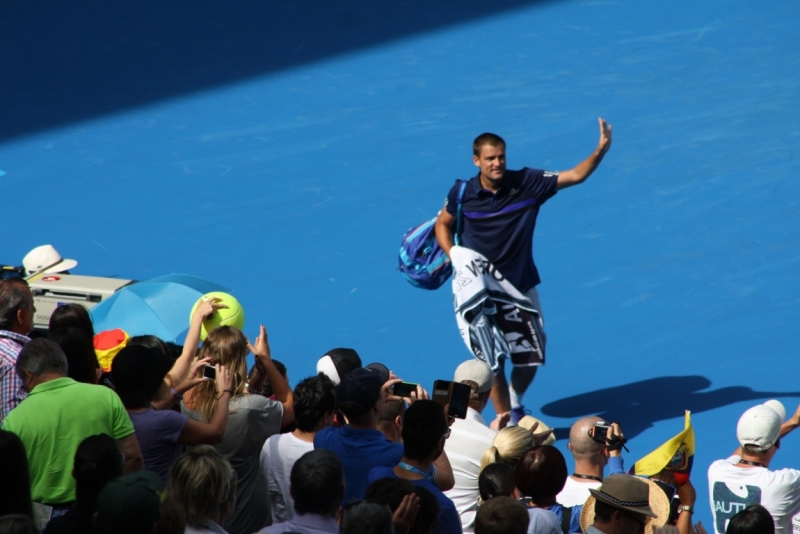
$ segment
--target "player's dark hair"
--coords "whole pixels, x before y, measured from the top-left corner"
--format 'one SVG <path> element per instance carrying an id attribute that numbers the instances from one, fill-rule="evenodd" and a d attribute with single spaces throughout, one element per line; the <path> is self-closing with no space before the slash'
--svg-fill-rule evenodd
<path id="1" fill-rule="evenodd" d="M 505 146 L 505 141 L 499 136 L 495 134 L 486 132 L 476 137 L 473 143 L 473 154 L 476 156 L 480 156 L 481 150 L 483 146 L 487 145 L 495 147 L 500 146 Z"/>

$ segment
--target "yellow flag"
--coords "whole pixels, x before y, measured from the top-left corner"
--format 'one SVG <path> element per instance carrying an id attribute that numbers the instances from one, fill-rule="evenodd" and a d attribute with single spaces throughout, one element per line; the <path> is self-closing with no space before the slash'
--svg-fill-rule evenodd
<path id="1" fill-rule="evenodd" d="M 678 484 L 684 484 L 688 479 L 691 471 L 695 449 L 695 440 L 694 431 L 691 424 L 690 411 L 685 411 L 685 426 L 684 430 L 635 463 L 630 472 L 631 474 L 647 476 L 655 475 L 665 469 L 672 471 Z"/>

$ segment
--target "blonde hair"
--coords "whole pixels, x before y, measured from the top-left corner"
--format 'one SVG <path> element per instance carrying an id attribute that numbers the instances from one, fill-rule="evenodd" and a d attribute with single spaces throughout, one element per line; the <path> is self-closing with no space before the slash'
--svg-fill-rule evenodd
<path id="1" fill-rule="evenodd" d="M 210 446 L 203 445 L 188 451 L 177 458 L 169 472 L 169 482 L 174 498 L 185 514 L 187 525 L 199 525 L 208 519 L 220 524 L 229 512 L 231 503 L 235 501 L 237 478 L 230 465 L 217 450 Z"/>
<path id="2" fill-rule="evenodd" d="M 492 445 L 484 453 L 481 460 L 480 471 L 490 464 L 502 462 L 515 467 L 520 457 L 528 450 L 534 446 L 534 440 L 530 431 L 520 426 L 511 426 L 500 430 L 493 440 Z"/>
<path id="3" fill-rule="evenodd" d="M 222 326 L 210 332 L 200 350 L 199 359 L 210 358 L 210 365 L 219 364 L 226 367 L 230 373 L 233 392 L 231 399 L 249 394 L 246 389 L 247 379 L 247 368 L 246 357 L 249 351 L 246 338 L 240 330 L 229 326 Z M 196 386 L 193 391 L 194 408 L 207 423 L 212 419 L 217 403 L 217 396 L 216 387 L 213 381 L 204 381 Z"/>

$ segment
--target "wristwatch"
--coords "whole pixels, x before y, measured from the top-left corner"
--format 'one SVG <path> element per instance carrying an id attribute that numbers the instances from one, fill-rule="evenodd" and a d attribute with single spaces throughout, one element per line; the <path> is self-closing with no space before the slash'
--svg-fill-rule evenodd
<path id="1" fill-rule="evenodd" d="M 678 513 L 687 512 L 691 514 L 693 514 L 694 510 L 694 506 L 690 505 L 686 505 L 680 504 L 677 509 Z"/>

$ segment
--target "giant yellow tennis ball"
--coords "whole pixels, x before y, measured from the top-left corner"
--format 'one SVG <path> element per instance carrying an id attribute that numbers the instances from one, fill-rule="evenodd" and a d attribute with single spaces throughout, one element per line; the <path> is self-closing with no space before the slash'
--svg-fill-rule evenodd
<path id="1" fill-rule="evenodd" d="M 202 322 L 200 337 L 204 342 L 209 332 L 221 326 L 232 326 L 242 331 L 245 323 L 245 313 L 239 302 L 236 298 L 229 294 L 221 292 L 211 292 L 204 295 L 196 302 L 191 311 L 190 316 L 190 321 L 200 303 L 205 299 L 220 299 L 219 303 L 227 306 L 227 308 L 219 308 L 209 317 Z"/>

